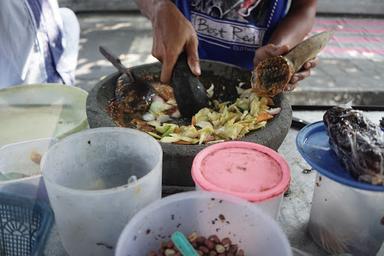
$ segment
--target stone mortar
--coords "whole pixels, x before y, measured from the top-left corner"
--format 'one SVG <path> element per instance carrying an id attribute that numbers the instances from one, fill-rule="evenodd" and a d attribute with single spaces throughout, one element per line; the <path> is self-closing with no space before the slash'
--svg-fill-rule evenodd
<path id="1" fill-rule="evenodd" d="M 193 159 L 196 154 L 208 145 L 183 145 L 160 143 L 164 152 L 163 165 L 163 185 L 170 186 L 194 186 L 190 172 Z M 288 133 L 292 119 L 292 112 L 290 104 L 284 95 L 280 94 L 274 98 L 274 103 L 283 109 L 280 113 L 267 123 L 266 127 L 250 133 L 240 140 L 261 144 L 271 148 L 277 150 Z M 114 127 L 116 125 L 106 111 L 106 107 L 109 100 L 113 98 L 117 79 L 120 73 L 114 73 L 101 81 L 95 86 L 89 94 L 87 100 L 87 111 L 88 121 L 91 128 L 102 127 Z M 202 74 L 201 79 L 205 86 L 210 86 L 203 81 L 209 81 L 215 84 L 214 80 L 220 77 L 221 81 L 228 81 L 228 85 L 236 85 L 240 82 L 245 82 L 249 84 L 251 73 L 238 67 L 217 62 L 207 61 L 201 61 Z M 134 74 L 141 77 L 150 76 L 157 80 L 159 76 L 161 68 L 160 62 L 132 67 L 131 69 Z"/>

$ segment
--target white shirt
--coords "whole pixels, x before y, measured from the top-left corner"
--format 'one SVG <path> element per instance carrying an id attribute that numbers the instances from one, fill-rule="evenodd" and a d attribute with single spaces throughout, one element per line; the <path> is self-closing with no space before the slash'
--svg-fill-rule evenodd
<path id="1" fill-rule="evenodd" d="M 67 84 L 73 84 L 78 52 L 79 30 L 79 26 L 75 15 L 69 9 L 59 9 L 57 0 L 0 0 L 0 89 L 17 84 L 42 83 L 51 82 L 61 82 Z"/>

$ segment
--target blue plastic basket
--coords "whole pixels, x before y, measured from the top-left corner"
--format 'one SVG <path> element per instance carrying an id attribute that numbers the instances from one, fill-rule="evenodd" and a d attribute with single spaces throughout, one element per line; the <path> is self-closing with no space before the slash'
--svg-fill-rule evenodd
<path id="1" fill-rule="evenodd" d="M 31 256 L 42 255 L 48 234 L 52 226 L 53 220 L 53 215 L 52 211 L 48 205 L 41 201 L 24 198 L 8 194 L 0 193 L 0 255 L 13 256 Z"/>

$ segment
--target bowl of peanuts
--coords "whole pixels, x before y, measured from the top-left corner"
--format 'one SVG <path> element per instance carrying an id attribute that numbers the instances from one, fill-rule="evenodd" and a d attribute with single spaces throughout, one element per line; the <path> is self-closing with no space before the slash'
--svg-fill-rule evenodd
<path id="1" fill-rule="evenodd" d="M 156 201 L 137 213 L 125 227 L 119 238 L 115 253 L 116 256 L 181 256 L 181 253 L 170 237 L 177 231 L 183 233 L 195 250 L 197 255 L 220 256 L 242 256 L 247 255 L 252 256 L 257 255 L 270 256 L 292 256 L 291 248 L 286 236 L 275 220 L 261 210 L 257 206 L 242 199 L 224 194 L 201 191 L 192 191 L 172 195 Z"/>

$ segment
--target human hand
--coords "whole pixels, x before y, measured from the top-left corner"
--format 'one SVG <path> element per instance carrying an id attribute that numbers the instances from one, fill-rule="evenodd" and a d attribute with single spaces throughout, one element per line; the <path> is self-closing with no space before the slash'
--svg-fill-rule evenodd
<path id="1" fill-rule="evenodd" d="M 254 63 L 255 68 L 256 67 L 258 63 L 265 59 L 269 57 L 277 56 L 286 54 L 290 50 L 288 45 L 278 46 L 277 46 L 273 44 L 268 44 L 257 49 L 255 53 L 255 56 L 253 61 Z M 317 58 L 310 60 L 303 65 L 301 69 L 292 76 L 289 83 L 285 86 L 284 91 L 290 91 L 294 90 L 297 86 L 299 81 L 303 80 L 304 79 L 309 76 L 310 76 L 310 70 L 315 67 L 318 63 L 318 58 Z"/>
<path id="2" fill-rule="evenodd" d="M 160 81 L 167 84 L 170 80 L 174 66 L 182 50 L 186 52 L 188 65 L 194 75 L 199 76 L 201 73 L 198 54 L 198 41 L 196 33 L 192 25 L 183 15 L 171 1 L 160 1 L 155 4 L 154 16 L 151 18 L 154 32 L 153 41 L 152 55 L 159 60 L 162 64 L 161 76 Z"/>
<path id="3" fill-rule="evenodd" d="M 313 68 L 316 67 L 319 61 L 319 60 L 317 57 L 305 63 L 304 64 L 301 69 L 292 76 L 289 83 L 288 83 L 284 89 L 286 91 L 290 91 L 294 90 L 297 86 L 299 81 L 300 81 L 310 76 L 312 67 Z"/>

